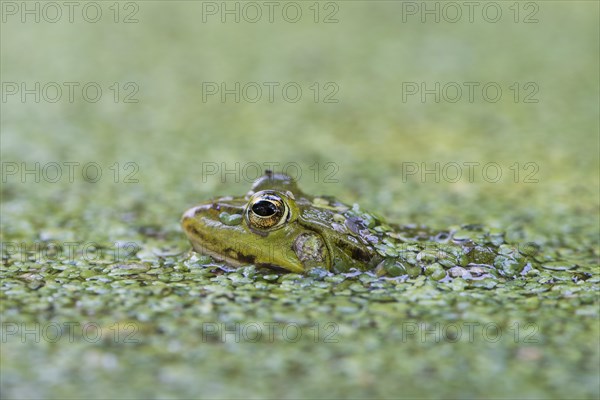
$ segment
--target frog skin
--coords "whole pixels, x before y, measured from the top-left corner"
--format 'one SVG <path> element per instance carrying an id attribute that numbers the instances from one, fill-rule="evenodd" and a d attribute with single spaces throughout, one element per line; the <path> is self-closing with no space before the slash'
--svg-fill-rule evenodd
<path id="1" fill-rule="evenodd" d="M 460 230 L 434 231 L 424 227 L 387 224 L 381 217 L 362 211 L 358 205 L 349 206 L 329 196 L 311 196 L 303 193 L 289 176 L 266 171 L 265 175 L 257 179 L 245 197 L 222 197 L 193 207 L 184 213 L 181 224 L 195 251 L 212 257 L 233 266 L 252 265 L 299 273 L 304 273 L 317 268 L 338 273 L 354 269 L 362 271 L 372 270 L 379 275 L 417 275 L 425 271 L 427 265 L 437 264 L 443 270 L 455 267 L 476 267 L 480 276 L 490 276 L 498 266 L 509 265 L 508 271 L 521 272 L 528 262 L 516 248 L 505 246 L 502 235 L 483 231 L 480 226 L 463 226 Z"/>

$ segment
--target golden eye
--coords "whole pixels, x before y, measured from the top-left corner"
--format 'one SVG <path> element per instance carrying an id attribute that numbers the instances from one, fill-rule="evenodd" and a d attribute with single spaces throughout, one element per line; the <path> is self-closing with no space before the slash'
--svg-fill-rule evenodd
<path id="1" fill-rule="evenodd" d="M 287 204 L 280 195 L 272 191 L 261 191 L 252 196 L 248 204 L 245 215 L 248 225 L 252 228 L 262 230 L 272 230 L 281 227 L 289 218 L 290 212 Z"/>

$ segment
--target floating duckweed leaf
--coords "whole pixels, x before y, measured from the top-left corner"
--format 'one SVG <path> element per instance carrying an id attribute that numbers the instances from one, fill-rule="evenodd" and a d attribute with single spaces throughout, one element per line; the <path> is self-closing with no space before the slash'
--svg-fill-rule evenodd
<path id="1" fill-rule="evenodd" d="M 433 263 L 429 265 L 428 265 L 425 270 L 425 274 L 430 276 L 432 279 L 437 280 L 443 279 L 447 274 L 446 270 L 438 263 Z"/>
<path id="2" fill-rule="evenodd" d="M 417 261 L 420 261 L 426 264 L 429 264 L 435 262 L 438 258 L 438 252 L 433 250 L 424 250 L 420 252 L 419 252 L 416 257 Z"/>
<path id="3" fill-rule="evenodd" d="M 519 252 L 525 256 L 531 257 L 534 256 L 539 253 L 541 248 L 537 243 L 533 242 L 527 242 L 520 245 L 519 246 Z"/>
<path id="4" fill-rule="evenodd" d="M 315 267 L 317 268 L 313 268 L 307 272 L 307 275 L 312 278 L 316 280 L 323 280 L 327 275 L 328 277 L 329 273 L 325 268 L 319 267 Z"/>
<path id="5" fill-rule="evenodd" d="M 409 273 L 408 272 L 406 265 L 395 259 L 386 259 L 379 264 L 376 269 L 376 273 L 379 275 L 385 275 L 393 277 L 404 275 Z"/>
<path id="6" fill-rule="evenodd" d="M 542 268 L 549 270 L 556 271 L 561 271 L 570 270 L 577 267 L 577 265 L 572 263 L 560 261 L 556 261 L 552 262 L 546 262 L 542 264 Z"/>
<path id="7" fill-rule="evenodd" d="M 473 232 L 466 230 L 462 229 L 453 233 L 452 238 L 454 241 L 459 242 L 463 242 L 470 241 L 474 240 L 477 236 L 477 234 Z"/>
<path id="8" fill-rule="evenodd" d="M 36 290 L 45 285 L 45 282 L 40 280 L 36 280 L 31 282 L 27 285 L 28 288 L 32 290 Z"/>
<path id="9" fill-rule="evenodd" d="M 468 274 L 467 270 L 465 268 L 458 266 L 451 268 L 448 272 L 449 276 L 453 278 L 460 278 Z"/>
<path id="10" fill-rule="evenodd" d="M 115 264 L 108 267 L 102 271 L 107 273 L 111 276 L 120 276 L 136 274 L 148 271 L 151 268 L 147 265 L 138 263 L 129 263 L 125 264 Z"/>
<path id="11" fill-rule="evenodd" d="M 334 284 L 338 284 L 342 282 L 346 279 L 345 276 L 341 275 L 332 275 L 330 276 L 326 276 L 324 279 L 324 281 L 330 282 Z"/>
<path id="12" fill-rule="evenodd" d="M 497 286 L 498 282 L 496 280 L 490 279 L 484 279 L 480 280 L 470 280 L 469 287 L 481 288 L 486 289 L 492 289 Z"/>
<path id="13" fill-rule="evenodd" d="M 152 249 L 153 252 L 156 256 L 161 257 L 171 257 L 176 256 L 183 253 L 186 250 L 182 248 L 172 247 L 171 248 L 165 247 L 159 247 L 161 248 L 156 248 Z"/>
<path id="14" fill-rule="evenodd" d="M 494 267 L 504 272 L 508 276 L 515 276 L 521 273 L 524 267 L 522 263 L 510 257 L 502 256 L 497 256 L 494 261 Z"/>

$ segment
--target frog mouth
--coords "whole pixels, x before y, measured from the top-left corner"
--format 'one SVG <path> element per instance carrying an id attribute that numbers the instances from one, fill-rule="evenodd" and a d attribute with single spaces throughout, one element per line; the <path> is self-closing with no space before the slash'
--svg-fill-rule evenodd
<path id="1" fill-rule="evenodd" d="M 254 265 L 261 268 L 267 268 L 275 272 L 282 273 L 288 273 L 292 272 L 299 273 L 303 273 L 305 270 L 293 270 L 269 263 L 255 263 L 255 257 L 246 255 L 237 255 L 236 257 L 232 257 L 216 252 L 204 247 L 193 244 L 193 248 L 196 252 L 207 255 L 219 262 L 221 262 L 233 267 L 240 267 L 248 265 Z"/>
<path id="2" fill-rule="evenodd" d="M 234 256 L 229 256 L 223 253 L 218 252 L 210 249 L 204 244 L 199 242 L 195 242 L 191 244 L 193 248 L 196 252 L 207 255 L 218 261 L 223 262 L 231 266 L 236 267 L 241 267 L 239 266 L 254 264 L 254 257 L 252 256 L 243 255 L 238 253 Z M 230 249 L 225 249 L 226 251 Z"/>
<path id="3" fill-rule="evenodd" d="M 254 265 L 258 267 L 265 268 L 278 272 L 285 273 L 293 272 L 294 273 L 303 273 L 304 269 L 291 264 L 286 267 L 276 264 L 271 263 L 257 262 L 255 255 L 242 253 L 232 248 L 226 248 L 221 252 L 214 251 L 205 245 L 207 244 L 200 242 L 192 242 L 192 246 L 195 252 L 207 255 L 220 262 L 225 263 L 233 267 L 239 267 L 247 265 Z"/>

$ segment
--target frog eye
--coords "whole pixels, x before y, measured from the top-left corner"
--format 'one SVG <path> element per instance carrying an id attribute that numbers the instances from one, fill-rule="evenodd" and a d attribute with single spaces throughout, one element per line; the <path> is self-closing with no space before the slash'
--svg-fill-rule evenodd
<path id="1" fill-rule="evenodd" d="M 245 215 L 248 223 L 251 228 L 262 230 L 271 230 L 281 227 L 289 219 L 290 211 L 288 206 L 281 196 L 273 192 L 262 191 L 255 194 L 250 200 L 247 207 Z"/>

